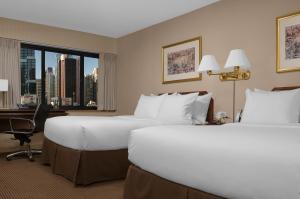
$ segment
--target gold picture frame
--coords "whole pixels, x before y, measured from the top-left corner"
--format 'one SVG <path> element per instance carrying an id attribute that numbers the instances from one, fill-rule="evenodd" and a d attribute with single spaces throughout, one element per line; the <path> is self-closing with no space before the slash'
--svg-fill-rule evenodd
<path id="1" fill-rule="evenodd" d="M 184 82 L 193 81 L 197 81 L 202 79 L 202 75 L 196 71 L 201 59 L 202 55 L 202 36 L 194 38 L 175 43 L 169 45 L 163 46 L 161 50 L 162 54 L 161 53 L 162 67 L 162 83 L 164 84 Z"/>
<path id="2" fill-rule="evenodd" d="M 279 73 L 289 72 L 296 71 L 300 71 L 300 12 L 296 12 L 298 13 L 294 13 L 276 18 L 276 31 L 277 35 L 276 46 L 276 72 Z"/>

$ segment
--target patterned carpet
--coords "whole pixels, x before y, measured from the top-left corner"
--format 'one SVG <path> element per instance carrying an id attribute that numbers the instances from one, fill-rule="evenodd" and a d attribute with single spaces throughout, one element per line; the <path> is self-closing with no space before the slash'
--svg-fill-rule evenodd
<path id="1" fill-rule="evenodd" d="M 71 182 L 60 176 L 52 174 L 50 167 L 42 165 L 37 157 L 36 162 L 31 162 L 26 159 L 18 159 L 10 161 L 6 161 L 3 155 L 0 158 L 0 199 L 95 199 L 122 199 L 124 181 L 117 181 L 101 183 L 96 183 L 85 187 L 79 186 L 75 187 Z"/>
<path id="2" fill-rule="evenodd" d="M 13 140 L 13 135 L 8 134 L 0 133 L 0 154 L 5 153 L 13 152 L 14 151 L 21 150 L 26 148 L 25 146 L 23 147 L 19 145 L 19 141 L 17 140 Z M 31 144 L 32 148 L 36 149 L 40 149 L 42 148 L 43 138 L 43 133 L 37 133 L 32 136 L 31 139 Z"/>

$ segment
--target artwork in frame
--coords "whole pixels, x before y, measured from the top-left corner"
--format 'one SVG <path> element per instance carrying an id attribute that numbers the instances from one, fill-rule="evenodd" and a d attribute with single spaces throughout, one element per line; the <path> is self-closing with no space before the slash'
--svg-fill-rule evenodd
<path id="1" fill-rule="evenodd" d="M 163 78 L 163 84 L 171 83 L 201 80 L 201 73 L 197 72 L 197 68 L 199 64 L 202 55 L 201 37 L 197 37 L 189 40 L 187 40 L 173 44 L 162 47 L 162 56 Z"/>
<path id="2" fill-rule="evenodd" d="M 277 23 L 277 62 L 276 71 L 279 73 L 283 72 L 300 71 L 300 12 L 292 14 L 286 16 L 278 17 L 276 21 Z"/>

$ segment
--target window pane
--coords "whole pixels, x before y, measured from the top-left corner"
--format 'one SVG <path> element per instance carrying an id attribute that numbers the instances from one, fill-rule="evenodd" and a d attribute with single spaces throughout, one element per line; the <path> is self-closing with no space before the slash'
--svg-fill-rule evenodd
<path id="1" fill-rule="evenodd" d="M 20 61 L 21 69 L 21 104 L 29 104 L 34 105 L 41 102 L 41 51 L 28 48 L 21 48 L 21 57 Z"/>
<path id="2" fill-rule="evenodd" d="M 98 71 L 99 59 L 97 58 L 88 57 L 84 57 L 84 104 L 87 106 L 97 106 L 97 81 Z"/>
<path id="3" fill-rule="evenodd" d="M 59 104 L 63 106 L 80 106 L 80 56 L 59 53 L 46 51 L 45 54 L 45 72 L 46 70 L 45 79 L 45 92 L 47 103 L 52 105 Z"/>
<path id="4" fill-rule="evenodd" d="M 97 81 L 99 60 L 97 54 L 71 50 L 55 48 L 43 46 L 39 46 L 28 44 L 21 44 L 21 57 L 20 61 L 21 71 L 21 103 L 34 105 L 43 101 L 44 102 L 57 106 L 90 106 L 93 110 L 97 105 Z M 41 64 L 43 56 L 45 58 L 42 63 Z"/>

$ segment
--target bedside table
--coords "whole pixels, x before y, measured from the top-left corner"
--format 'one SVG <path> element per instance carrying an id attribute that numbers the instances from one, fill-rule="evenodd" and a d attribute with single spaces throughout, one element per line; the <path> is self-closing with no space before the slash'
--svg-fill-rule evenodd
<path id="1" fill-rule="evenodd" d="M 214 122 L 211 122 L 205 125 L 222 125 L 227 123 L 220 123 L 216 121 L 212 121 Z"/>

